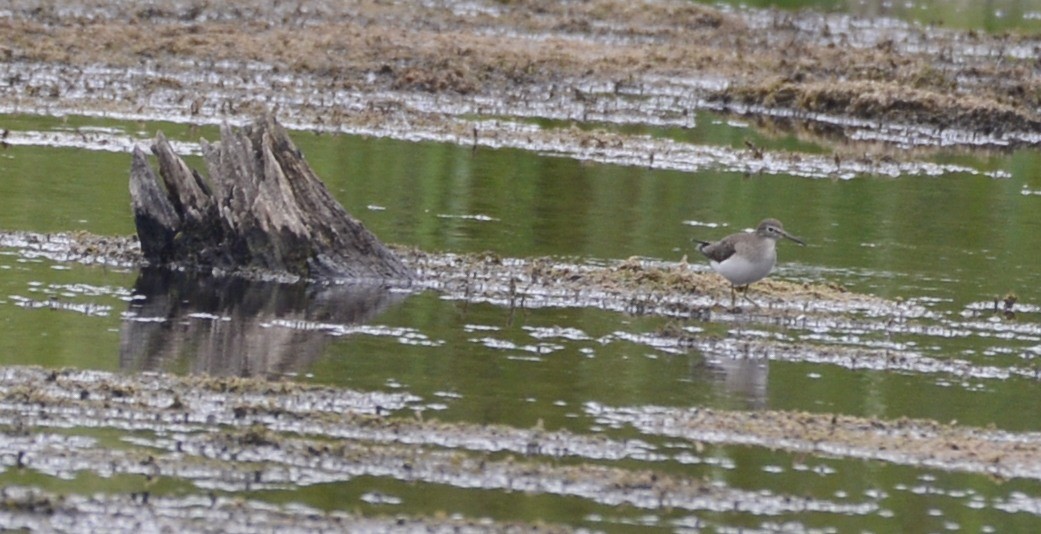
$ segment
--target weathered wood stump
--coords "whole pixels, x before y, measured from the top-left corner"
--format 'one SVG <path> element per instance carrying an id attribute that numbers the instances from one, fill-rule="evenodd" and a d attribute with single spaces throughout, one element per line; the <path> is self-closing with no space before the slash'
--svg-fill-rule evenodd
<path id="1" fill-rule="evenodd" d="M 161 131 L 151 148 L 158 161 L 160 184 L 143 151 L 135 147 L 130 175 L 130 188 L 135 222 L 144 256 L 152 265 L 182 267 L 196 270 L 283 273 L 310 279 L 334 279 L 410 281 L 412 274 L 400 260 L 334 199 L 278 123 L 270 114 L 239 130 L 223 125 L 220 143 L 201 142 L 209 179 L 205 179 L 177 156 Z"/>

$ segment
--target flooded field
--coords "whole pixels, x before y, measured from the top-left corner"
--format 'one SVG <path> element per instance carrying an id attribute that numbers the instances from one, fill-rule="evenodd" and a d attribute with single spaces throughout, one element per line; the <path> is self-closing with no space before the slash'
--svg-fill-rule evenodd
<path id="1" fill-rule="evenodd" d="M 1041 380 L 1041 190 L 1036 39 L 1027 36 L 1041 7 L 1001 11 L 1009 26 L 969 27 L 954 19 L 930 27 L 914 6 L 880 12 L 867 4 L 825 5 L 817 11 L 782 11 L 661 2 L 635 14 L 620 3 L 433 3 L 415 7 L 314 2 L 292 8 L 233 2 L 203 8 L 190 3 L 126 12 L 118 2 L 95 0 L 63 8 L 26 1 L 0 12 L 4 85 L 0 92 L 0 481 L 4 487 L 0 526 L 40 530 L 361 531 L 414 530 L 461 531 L 1034 531 L 1041 525 Z M 273 107 L 308 161 L 343 206 L 398 253 L 417 278 L 410 287 L 369 287 L 342 281 L 261 281 L 150 268 L 139 257 L 127 183 L 132 147 L 147 147 L 158 129 L 198 168 L 199 139 L 216 140 L 221 121 L 240 124 Z M 730 309 L 729 289 L 690 243 L 741 231 L 769 215 L 809 245 L 780 244 L 778 269 L 750 292 L 760 305 Z M 778 42 L 800 52 L 782 58 Z"/>

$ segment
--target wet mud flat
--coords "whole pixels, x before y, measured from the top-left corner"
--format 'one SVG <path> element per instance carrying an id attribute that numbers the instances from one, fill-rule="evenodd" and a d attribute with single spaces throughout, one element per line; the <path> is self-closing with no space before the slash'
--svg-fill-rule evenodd
<path id="1" fill-rule="evenodd" d="M 428 252 L 409 247 L 392 247 L 416 277 L 407 287 L 392 285 L 373 294 L 336 281 L 306 282 L 290 276 L 255 271 L 218 274 L 214 277 L 279 284 L 297 284 L 331 291 L 340 303 L 350 301 L 352 292 L 364 295 L 364 300 L 379 307 L 410 294 L 431 290 L 444 300 L 467 304 L 490 304 L 519 315 L 530 309 L 588 307 L 634 316 L 658 317 L 665 320 L 657 331 L 649 333 L 615 332 L 627 340 L 668 352 L 685 353 L 693 349 L 710 358 L 743 359 L 826 364 L 852 370 L 892 371 L 980 380 L 1040 379 L 1041 369 L 1027 361 L 1011 364 L 999 364 L 979 359 L 932 355 L 918 348 L 926 341 L 971 336 L 990 341 L 1017 335 L 1028 341 L 1041 336 L 1041 329 L 1035 321 L 1007 321 L 1018 314 L 1028 319 L 1038 312 L 1032 305 L 999 302 L 971 302 L 955 312 L 938 312 L 915 300 L 897 301 L 853 292 L 833 284 L 768 279 L 755 284 L 751 292 L 754 304 L 743 301 L 731 308 L 729 284 L 705 266 L 636 258 L 622 260 L 572 263 L 558 258 L 507 258 L 492 253 L 462 254 Z M 147 266 L 135 236 L 98 236 L 83 232 L 68 234 L 42 234 L 26 232 L 0 232 L 0 246 L 24 258 L 133 270 Z M 20 303 L 26 307 L 59 307 L 63 304 L 50 297 Z M 898 342 L 901 337 L 919 337 L 917 342 Z M 725 326 L 729 331 L 718 333 L 711 325 Z M 314 322 L 311 327 L 325 328 L 329 326 Z"/>
<path id="2" fill-rule="evenodd" d="M 276 509 L 248 499 L 226 501 L 225 494 L 344 482 L 357 477 L 380 476 L 403 482 L 581 499 L 604 507 L 621 505 L 665 513 L 731 510 L 734 505 L 766 516 L 809 511 L 850 515 L 877 513 L 879 502 L 826 499 L 748 491 L 670 472 L 667 462 L 684 461 L 711 445 L 756 446 L 789 453 L 864 460 L 1006 478 L 1041 479 L 1041 433 L 1004 431 L 913 419 L 890 420 L 798 411 L 753 411 L 584 404 L 582 414 L 606 428 L 635 428 L 639 437 L 625 440 L 598 433 L 438 421 L 424 399 L 405 392 L 368 392 L 260 378 L 239 378 L 7 367 L 0 374 L 0 423 L 7 433 L 0 456 L 8 469 L 32 469 L 64 480 L 83 470 L 105 476 L 141 476 L 142 490 L 129 497 L 60 498 L 41 489 L 9 489 L 6 508 L 10 524 L 99 519 L 109 514 L 139 513 L 141 505 L 153 506 L 165 525 L 192 526 L 203 516 L 247 521 L 240 511 L 260 507 L 252 526 L 278 526 L 304 513 L 311 526 L 381 529 L 398 521 L 297 509 Z M 763 308 L 735 312 L 720 304 L 729 290 L 712 275 L 680 263 L 662 264 L 634 258 L 606 265 L 572 264 L 540 258 L 521 260 L 490 255 L 435 254 L 401 248 L 398 254 L 418 276 L 412 291 L 435 291 L 445 300 L 489 303 L 521 312 L 536 307 L 596 306 L 625 313 L 671 318 L 666 327 L 642 341 L 653 347 L 698 348 L 708 354 L 740 354 L 747 339 L 704 335 L 699 325 L 714 321 L 796 330 L 808 322 L 827 323 L 827 329 L 911 330 L 937 328 L 928 312 L 914 304 L 892 302 L 826 285 L 773 282 L 760 291 Z M 892 348 L 847 348 L 818 341 L 762 340 L 744 349 L 752 358 L 785 361 L 811 361 L 857 369 L 881 369 L 987 379 L 1001 373 L 1029 375 L 1031 369 L 996 369 L 951 359 L 941 361 Z M 0 244 L 24 257 L 127 269 L 141 267 L 136 239 L 75 234 L 5 233 Z M 512 526 L 423 517 L 408 517 L 402 524 L 434 529 L 501 530 Z M 184 480 L 211 493 L 211 497 L 184 500 L 151 488 L 149 480 Z M 94 435 L 99 429 L 117 432 L 119 447 L 104 446 Z M 554 531 L 555 525 L 524 525 Z"/>
<path id="3" fill-rule="evenodd" d="M 6 525 L 81 531 L 115 519 L 126 527 L 136 522 L 163 527 L 205 529 L 211 520 L 242 528 L 383 530 L 388 528 L 475 531 L 563 531 L 567 528 L 550 524 L 517 524 L 435 517 L 367 517 L 300 507 L 277 507 L 228 494 L 269 491 L 343 482 L 372 475 L 411 484 L 429 484 L 513 493 L 575 498 L 597 504 L 671 513 L 747 510 L 766 516 L 809 512 L 855 516 L 879 512 L 879 504 L 870 500 L 832 500 L 741 489 L 669 472 L 668 462 L 687 460 L 712 444 L 756 445 L 791 453 L 871 460 L 1007 478 L 1041 478 L 1041 434 L 1005 432 L 914 420 L 891 421 L 785 411 L 754 412 L 587 405 L 586 414 L 607 425 L 634 425 L 645 438 L 626 440 L 560 430 L 443 422 L 414 415 L 423 410 L 422 399 L 406 394 L 364 392 L 260 379 L 187 377 L 153 374 L 118 375 L 100 372 L 9 367 L 0 374 L 0 422 L 4 429 L 0 462 L 7 471 L 33 471 L 66 481 L 85 471 L 104 477 L 135 477 L 141 488 L 128 495 L 63 496 L 41 489 L 9 487 L 4 490 L 0 514 Z M 177 496 L 156 485 L 159 480 L 188 482 L 198 490 L 194 497 Z M 656 436 L 682 439 L 687 447 L 664 446 L 645 441 Z"/>
<path id="4" fill-rule="evenodd" d="M 610 432 L 439 421 L 434 403 L 404 390 L 389 393 L 303 384 L 282 379 L 179 376 L 151 372 L 119 374 L 92 371 L 11 366 L 0 370 L 0 462 L 8 474 L 38 473 L 62 482 L 84 476 L 138 480 L 136 491 L 65 495 L 61 487 L 24 485 L 8 488 L 0 515 L 8 525 L 71 530 L 116 518 L 181 529 L 205 529 L 205 521 L 217 521 L 247 528 L 406 529 L 501 531 L 513 529 L 566 530 L 568 526 L 488 521 L 409 512 L 404 515 L 354 514 L 302 506 L 277 506 L 251 495 L 341 484 L 367 476 L 409 485 L 485 491 L 519 499 L 535 496 L 574 499 L 598 508 L 645 511 L 681 524 L 682 517 L 739 510 L 765 518 L 808 513 L 843 518 L 884 513 L 885 504 L 874 498 L 828 498 L 773 491 L 754 491 L 681 473 L 673 465 L 712 461 L 712 447 L 755 447 L 795 456 L 860 461 L 1006 479 L 1041 480 L 1041 435 L 920 419 L 892 419 L 780 410 L 750 411 L 587 402 L 577 407 L 581 416 Z M 636 258 L 582 263 L 555 258 L 510 258 L 491 254 L 450 254 L 395 247 L 416 278 L 413 287 L 387 289 L 400 294 L 432 293 L 461 307 L 486 303 L 522 316 L 533 309 L 586 307 L 614 311 L 621 317 L 656 317 L 663 323 L 657 332 L 615 332 L 634 343 L 677 354 L 696 349 L 708 360 L 719 357 L 776 362 L 805 362 L 853 370 L 877 370 L 982 382 L 1038 377 L 1028 362 L 1009 366 L 923 354 L 916 345 L 892 342 L 901 335 L 1039 335 L 1037 323 L 994 321 L 984 302 L 972 305 L 972 313 L 943 315 L 913 301 L 901 302 L 855 293 L 833 285 L 773 280 L 756 285 L 753 296 L 762 306 L 729 310 L 729 287 L 703 266 Z M 135 237 L 4 232 L 0 234 L 2 251 L 27 260 L 134 272 L 145 266 Z M 19 306 L 85 313 L 76 303 L 39 294 Z M 332 328 L 303 319 L 286 318 L 296 328 Z M 302 282 L 260 275 L 257 282 L 291 285 Z M 172 480 L 192 487 L 188 495 L 168 488 Z M 397 498 L 376 492 L 363 496 L 372 502 Z"/>
<path id="5" fill-rule="evenodd" d="M 1040 83 L 1032 74 L 1039 40 L 1028 36 L 961 32 L 837 14 L 719 9 L 681 1 L 632 4 L 614 1 L 575 3 L 480 2 L 431 4 L 311 2 L 289 6 L 260 6 L 246 1 L 201 5 L 187 1 L 127 10 L 122 2 L 96 0 L 60 7 L 48 2 L 18 1 L 0 15 L 0 70 L 8 82 L 0 90 L 0 108 L 6 112 L 56 115 L 81 114 L 194 123 L 243 122 L 263 110 L 276 109 L 282 123 L 294 128 L 492 147 L 510 147 L 612 163 L 689 171 L 710 166 L 750 172 L 793 172 L 817 177 L 904 173 L 905 147 L 966 146 L 1003 147 L 1038 143 Z M 616 126 L 690 127 L 698 110 L 722 111 L 781 128 L 857 142 L 832 145 L 833 154 L 814 156 L 743 147 L 714 149 L 654 136 L 617 130 Z M 557 121 L 559 126 L 539 125 L 533 119 Z"/>
<path id="6" fill-rule="evenodd" d="M 8 113 L 97 116 L 203 124 L 244 122 L 270 108 L 291 128 L 497 148 L 510 147 L 598 162 L 688 171 L 708 167 L 748 173 L 783 173 L 815 178 L 952 173 L 950 167 L 912 160 L 905 147 L 1033 145 L 1038 141 L 1037 39 L 1025 36 L 995 36 L 805 12 L 722 10 L 684 2 L 498 3 L 403 4 L 322 2 L 257 6 L 250 2 L 175 2 L 130 9 L 122 2 L 91 0 L 71 6 L 26 0 L 0 11 L 1 109 Z M 371 517 L 253 499 L 250 493 L 340 483 L 366 475 L 411 484 L 574 499 L 606 510 L 621 505 L 657 513 L 687 527 L 682 513 L 742 509 L 767 518 L 807 512 L 853 516 L 879 513 L 880 503 L 868 497 L 828 498 L 746 489 L 670 472 L 673 464 L 711 461 L 704 449 L 715 445 L 762 447 L 793 454 L 859 460 L 1004 478 L 1041 479 L 1041 437 L 1031 432 L 1010 432 L 916 419 L 891 420 L 821 413 L 585 404 L 581 414 L 605 428 L 629 429 L 640 437 L 627 440 L 598 433 L 436 421 L 420 397 L 305 385 L 279 380 L 212 378 L 10 367 L 0 370 L 1 463 L 9 473 L 39 473 L 63 482 L 84 474 L 141 479 L 140 490 L 129 495 L 71 493 L 27 484 L 5 490 L 0 515 L 9 526 L 82 530 L 117 519 L 177 529 L 205 529 L 210 524 L 259 529 L 568 530 L 553 524 L 517 524 L 430 515 Z M 898 337 L 1041 335 L 1036 324 L 995 322 L 989 303 L 970 303 L 961 313 L 941 314 L 913 301 L 899 302 L 850 293 L 832 285 L 771 280 L 754 287 L 761 308 L 726 309 L 730 289 L 703 267 L 635 258 L 597 264 L 479 254 L 445 254 L 398 248 L 419 279 L 408 291 L 430 291 L 459 304 L 487 303 L 520 313 L 539 307 L 587 307 L 663 319 L 658 332 L 614 334 L 655 349 L 741 359 L 812 363 L 852 370 L 878 370 L 982 382 L 1038 378 L 1028 362 L 1000 366 L 981 359 L 936 358 Z M 626 131 L 618 126 L 689 128 L 700 110 L 718 111 L 785 131 L 839 140 L 826 155 L 795 154 L 752 146 L 710 147 Z M 143 265 L 133 238 L 79 234 L 2 233 L 0 246 L 23 257 L 131 270 Z M 82 146 L 121 147 L 83 133 Z M 19 305 L 59 308 L 65 303 L 44 298 Z M 173 480 L 194 488 L 187 496 L 162 484 Z M 11 131 L 4 143 L 35 142 Z"/>

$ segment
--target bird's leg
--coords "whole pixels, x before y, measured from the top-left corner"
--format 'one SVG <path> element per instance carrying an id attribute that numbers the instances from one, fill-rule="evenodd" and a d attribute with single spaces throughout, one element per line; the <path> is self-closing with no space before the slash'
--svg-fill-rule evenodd
<path id="1" fill-rule="evenodd" d="M 742 295 L 743 298 L 754 305 L 757 309 L 762 307 L 756 302 L 751 299 L 748 295 L 748 293 L 750 285 L 745 285 L 744 288 Z"/>
<path id="2" fill-rule="evenodd" d="M 731 285 L 731 310 L 737 309 L 736 308 L 736 286 L 732 284 Z"/>

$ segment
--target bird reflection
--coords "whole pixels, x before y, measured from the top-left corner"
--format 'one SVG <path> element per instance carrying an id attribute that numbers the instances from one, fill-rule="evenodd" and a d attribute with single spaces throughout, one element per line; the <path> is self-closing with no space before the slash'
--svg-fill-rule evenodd
<path id="1" fill-rule="evenodd" d="M 728 394 L 742 398 L 748 403 L 748 408 L 758 409 L 766 406 L 769 371 L 767 359 L 731 358 L 722 357 L 714 360 L 714 366 L 719 372 L 719 379 Z"/>
<path id="2" fill-rule="evenodd" d="M 764 358 L 742 358 L 714 357 L 706 360 L 699 359 L 698 363 L 692 367 L 692 372 L 696 375 L 708 380 L 715 384 L 715 391 L 729 399 L 736 401 L 746 409 L 761 409 L 768 406 L 768 397 L 769 369 L 768 360 Z"/>
<path id="3" fill-rule="evenodd" d="M 377 285 L 279 283 L 250 281 L 237 277 L 219 277 L 160 269 L 143 269 L 135 284 L 134 296 L 121 327 L 120 367 L 131 371 L 154 370 L 201 373 L 224 376 L 262 376 L 304 371 L 320 358 L 332 338 L 320 325 L 341 325 L 367 322 L 405 296 Z"/>

